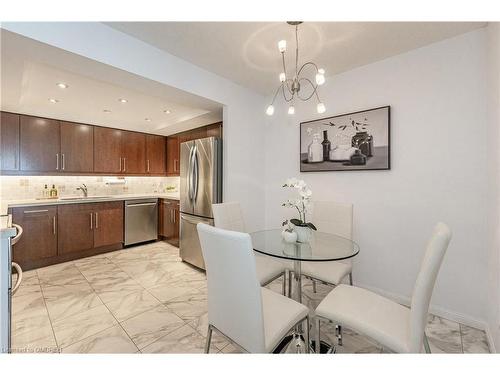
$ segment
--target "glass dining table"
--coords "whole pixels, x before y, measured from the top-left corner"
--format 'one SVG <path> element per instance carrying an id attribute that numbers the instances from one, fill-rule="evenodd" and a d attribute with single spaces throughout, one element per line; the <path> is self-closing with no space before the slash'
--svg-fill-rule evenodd
<path id="1" fill-rule="evenodd" d="M 297 302 L 302 303 L 302 275 L 301 268 L 302 262 L 328 262 L 339 261 L 351 258 L 355 256 L 359 253 L 359 247 L 357 243 L 347 238 L 324 232 L 316 231 L 312 231 L 309 241 L 305 243 L 293 242 L 295 243 L 289 243 L 284 240 L 281 233 L 282 229 L 271 229 L 250 233 L 252 240 L 254 250 L 259 253 L 269 256 L 289 261 L 293 263 L 293 268 L 294 292 L 292 296 Z M 293 337 L 288 337 L 286 345 L 294 338 L 296 339 L 296 346 L 299 352 L 301 344 L 301 339 L 303 344 L 303 338 L 299 328 L 294 332 Z M 325 350 L 322 342 L 321 351 Z M 310 345 L 315 348 L 315 342 Z"/>

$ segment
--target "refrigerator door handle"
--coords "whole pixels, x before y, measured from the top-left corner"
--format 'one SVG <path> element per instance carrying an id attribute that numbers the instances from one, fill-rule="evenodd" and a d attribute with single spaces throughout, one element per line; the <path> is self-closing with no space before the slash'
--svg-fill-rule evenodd
<path id="1" fill-rule="evenodd" d="M 194 147 L 194 166 L 193 170 L 195 178 L 194 181 L 193 198 L 193 202 L 195 203 L 197 199 L 198 192 L 199 178 L 199 165 L 198 154 L 196 144 Z"/>
<path id="2" fill-rule="evenodd" d="M 193 196 L 192 192 L 193 192 L 192 182 L 193 166 L 192 164 L 193 160 L 193 152 L 194 148 L 192 146 L 190 149 L 188 163 L 187 179 L 188 193 L 189 200 L 192 205 L 193 201 Z"/>

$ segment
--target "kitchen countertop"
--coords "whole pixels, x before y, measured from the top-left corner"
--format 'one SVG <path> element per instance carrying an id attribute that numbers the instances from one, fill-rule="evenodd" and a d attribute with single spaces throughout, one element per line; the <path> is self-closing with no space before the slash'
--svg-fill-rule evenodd
<path id="1" fill-rule="evenodd" d="M 101 196 L 91 196 L 86 199 L 81 199 L 81 196 L 75 196 L 61 197 L 57 199 L 32 199 L 10 200 L 4 200 L 0 201 L 0 215 L 7 215 L 8 208 L 15 207 L 35 206 L 52 205 L 57 205 L 81 203 L 93 203 L 115 201 L 139 199 L 157 198 L 177 200 L 180 199 L 178 191 L 171 193 L 162 193 L 140 194 L 103 195 Z"/>

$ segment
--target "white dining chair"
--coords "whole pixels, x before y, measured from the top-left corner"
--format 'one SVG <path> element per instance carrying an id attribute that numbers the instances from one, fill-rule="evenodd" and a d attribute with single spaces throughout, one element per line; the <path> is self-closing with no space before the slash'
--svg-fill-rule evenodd
<path id="1" fill-rule="evenodd" d="M 402 353 L 420 353 L 423 345 L 426 352 L 430 354 L 430 349 L 425 332 L 430 301 L 438 273 L 451 238 L 451 231 L 445 223 L 438 223 L 435 227 L 431 238 L 427 246 L 414 287 L 410 308 L 406 307 L 386 298 L 365 289 L 348 285 L 340 285 L 333 289 L 319 305 L 315 311 L 316 319 L 316 342 L 320 342 L 320 321 L 325 320 L 337 325 L 338 345 L 342 345 L 342 326 L 346 326 L 357 332 L 371 337 L 391 351 Z"/>
<path id="2" fill-rule="evenodd" d="M 228 202 L 226 203 L 213 204 L 212 207 L 214 219 L 214 225 L 219 228 L 239 232 L 246 232 L 245 225 L 240 204 L 237 202 Z M 263 287 L 267 285 L 278 278 L 283 277 L 282 288 L 282 294 L 286 295 L 286 267 L 281 261 L 274 260 L 269 257 L 256 254 L 255 259 L 257 266 L 257 272 L 260 283 Z"/>
<path id="3" fill-rule="evenodd" d="M 212 331 L 215 329 L 244 351 L 252 353 L 272 353 L 289 331 L 299 324 L 306 323 L 304 339 L 309 343 L 309 320 L 308 316 L 309 308 L 287 297 L 260 286 L 257 274 L 252 243 L 250 235 L 246 233 L 230 231 L 199 223 L 197 227 L 206 267 L 208 294 L 208 330 L 206 340 L 205 352 L 209 353 Z M 307 353 L 310 345 L 306 345 Z"/>
<path id="4" fill-rule="evenodd" d="M 313 203 L 313 211 L 312 222 L 320 232 L 324 232 L 344 237 L 348 239 L 352 239 L 353 223 L 353 205 L 329 201 L 317 201 Z M 348 275 L 350 284 L 353 285 L 352 276 L 352 262 L 350 258 L 346 260 L 326 262 L 302 262 L 302 275 L 312 280 L 313 284 L 313 292 L 316 293 L 316 281 L 331 285 L 339 285 Z"/>

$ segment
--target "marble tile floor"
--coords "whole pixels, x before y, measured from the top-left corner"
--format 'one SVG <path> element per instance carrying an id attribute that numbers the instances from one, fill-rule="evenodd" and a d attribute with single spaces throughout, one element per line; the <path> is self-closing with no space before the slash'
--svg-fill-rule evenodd
<path id="1" fill-rule="evenodd" d="M 203 353 L 207 327 L 206 274 L 180 261 L 178 249 L 163 242 L 156 242 L 96 256 L 25 272 L 22 285 L 13 299 L 12 345 L 13 352 L 22 353 Z M 432 353 L 489 353 L 485 332 L 430 314 L 427 330 Z M 348 329 L 344 329 L 344 345 L 338 349 L 339 353 L 385 353 L 377 343 Z M 310 281 L 304 280 L 303 302 L 314 309 L 331 288 L 318 284 L 317 293 L 313 293 Z M 238 349 L 214 331 L 211 348 L 211 353 L 238 353 Z M 333 328 L 323 324 L 322 338 L 332 343 L 336 343 Z M 276 279 L 268 288 L 281 292 L 281 281 Z"/>

